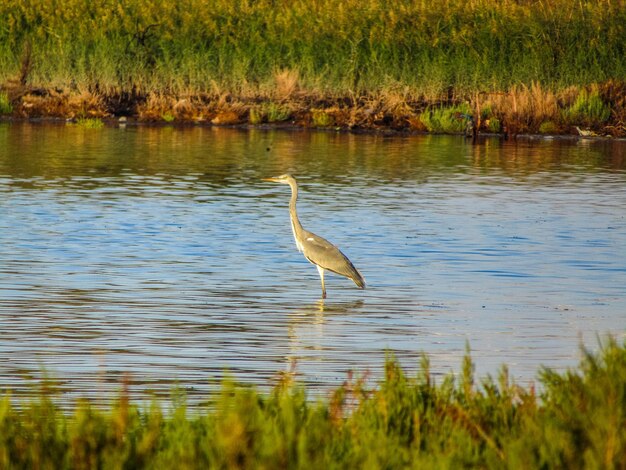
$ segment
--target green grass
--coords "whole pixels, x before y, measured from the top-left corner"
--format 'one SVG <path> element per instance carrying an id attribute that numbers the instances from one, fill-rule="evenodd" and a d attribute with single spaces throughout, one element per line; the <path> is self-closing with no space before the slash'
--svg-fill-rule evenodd
<path id="1" fill-rule="evenodd" d="M 438 133 L 458 133 L 462 132 L 466 129 L 467 121 L 467 117 L 473 113 L 467 104 L 462 106 L 442 107 L 433 108 L 421 114 L 420 119 L 427 131 Z"/>
<path id="2" fill-rule="evenodd" d="M 558 129 L 557 128 L 554 122 L 550 121 L 546 121 L 541 123 L 537 131 L 541 134 L 552 134 L 556 133 Z"/>
<path id="3" fill-rule="evenodd" d="M 341 2 L 246 0 L 189 0 L 172 2 L 164 0 L 131 0 L 119 3 L 65 0 L 61 9 L 46 0 L 19 0 L 0 3 L 0 81 L 16 77 L 27 69 L 29 83 L 105 91 L 170 91 L 174 93 L 261 90 L 271 85 L 280 71 L 297 71 L 300 88 L 333 93 L 367 93 L 406 87 L 413 95 L 437 96 L 451 88 L 458 90 L 506 90 L 515 84 L 537 82 L 549 87 L 583 85 L 626 76 L 624 53 L 626 9 L 620 0 L 570 2 L 566 0 L 537 2 L 474 0 L 450 0 L 443 2 L 383 0 Z"/>
<path id="4" fill-rule="evenodd" d="M 533 387 L 523 388 L 512 383 L 504 366 L 497 378 L 476 379 L 469 354 L 465 357 L 460 374 L 448 376 L 438 381 L 430 374 L 428 358 L 423 356 L 419 373 L 409 377 L 392 357 L 387 361 L 383 380 L 371 390 L 363 379 L 350 378 L 325 399 L 309 400 L 304 388 L 285 379 L 267 393 L 226 381 L 206 409 L 189 409 L 180 397 L 174 400 L 171 411 L 165 415 L 158 404 L 142 408 L 130 402 L 123 392 L 115 405 L 105 410 L 93 408 L 87 401 L 77 402 L 70 414 L 59 411 L 51 385 L 44 383 L 38 398 L 22 400 L 5 396 L 0 401 L 0 468 L 320 468 L 544 468 L 624 468 L 626 464 L 626 344 L 608 340 L 597 355 L 585 351 L 578 367 L 563 373 L 541 370 L 537 395 Z"/>
<path id="5" fill-rule="evenodd" d="M 582 124 L 588 126 L 597 126 L 602 124 L 608 120 L 610 116 L 610 109 L 602 100 L 597 89 L 592 89 L 591 91 L 583 90 L 579 93 L 572 105 L 564 111 L 564 117 L 566 121 L 572 124 Z"/>
<path id="6" fill-rule="evenodd" d="M 257 125 L 263 123 L 263 121 L 265 117 L 260 107 L 252 107 L 249 112 L 249 119 L 248 119 L 250 124 Z"/>
<path id="7" fill-rule="evenodd" d="M 13 110 L 12 104 L 11 103 L 6 93 L 0 93 L 0 114 L 11 114 Z"/>
<path id="8" fill-rule="evenodd" d="M 166 112 L 161 116 L 164 122 L 170 123 L 174 121 L 175 120 L 175 116 L 171 113 L 170 112 Z"/>
<path id="9" fill-rule="evenodd" d="M 95 118 L 79 118 L 72 124 L 79 127 L 87 129 L 99 129 L 104 127 L 104 123 L 101 119 Z"/>
<path id="10" fill-rule="evenodd" d="M 334 123 L 333 117 L 323 109 L 312 109 L 311 112 L 312 125 L 315 127 L 331 127 Z"/>
<path id="11" fill-rule="evenodd" d="M 252 124 L 260 124 L 264 122 L 274 123 L 283 122 L 289 119 L 291 114 L 291 111 L 288 106 L 271 102 L 267 102 L 251 108 L 249 112 L 249 122 Z"/>

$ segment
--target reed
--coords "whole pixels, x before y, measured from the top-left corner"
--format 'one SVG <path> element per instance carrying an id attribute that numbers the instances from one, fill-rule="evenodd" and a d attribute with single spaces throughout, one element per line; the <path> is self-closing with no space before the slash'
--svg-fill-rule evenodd
<path id="1" fill-rule="evenodd" d="M 78 401 L 71 412 L 62 412 L 56 404 L 55 388 L 45 381 L 35 399 L 20 399 L 6 395 L 0 399 L 0 468 L 409 468 L 623 468 L 626 464 L 626 345 L 608 339 L 596 355 L 584 350 L 579 367 L 560 373 L 545 368 L 539 372 L 539 395 L 532 386 L 524 388 L 512 382 L 504 365 L 497 377 L 476 378 L 468 351 L 460 372 L 436 381 L 430 371 L 428 358 L 423 356 L 418 374 L 409 377 L 391 355 L 387 360 L 384 378 L 373 388 L 368 385 L 367 376 L 350 377 L 325 399 L 309 400 L 303 387 L 284 376 L 267 394 L 226 380 L 205 409 L 189 408 L 178 394 L 167 414 L 157 402 L 143 408 L 131 403 L 125 390 L 109 409 L 95 408 L 87 401 Z"/>
<path id="2" fill-rule="evenodd" d="M 188 0 L 173 2 L 162 0 L 94 1 L 86 0 L 65 0 L 59 4 L 41 0 L 17 0 L 0 3 L 0 83 L 79 92 L 88 92 L 105 99 L 110 113 L 118 113 L 128 97 L 134 98 L 136 107 L 145 105 L 147 98 L 155 93 L 177 100 L 205 96 L 213 100 L 226 95 L 245 102 L 260 99 L 278 104 L 291 99 L 317 109 L 324 102 L 357 101 L 364 97 L 383 98 L 400 91 L 410 101 L 437 106 L 443 101 L 455 106 L 477 93 L 515 93 L 534 84 L 555 95 L 572 86 L 584 91 L 588 86 L 626 77 L 624 50 L 626 8 L 623 0 L 582 0 L 574 4 L 566 0 L 530 1 L 448 0 L 440 2 L 413 1 L 353 0 L 342 2 L 303 0 L 212 0 Z M 599 96 L 610 109 L 614 103 L 599 90 Z M 595 111 L 582 107 L 582 113 Z"/>

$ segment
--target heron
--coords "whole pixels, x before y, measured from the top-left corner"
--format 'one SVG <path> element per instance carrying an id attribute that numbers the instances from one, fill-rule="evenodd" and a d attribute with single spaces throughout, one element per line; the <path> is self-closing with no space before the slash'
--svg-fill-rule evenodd
<path id="1" fill-rule="evenodd" d="M 296 209 L 296 203 L 298 195 L 298 186 L 295 178 L 288 173 L 277 177 L 265 178 L 264 181 L 288 184 L 291 189 L 291 196 L 289 207 L 292 230 L 297 248 L 309 262 L 316 266 L 321 280 L 322 298 L 326 299 L 326 293 L 324 275 L 326 270 L 349 278 L 361 289 L 365 288 L 365 280 L 349 259 L 333 244 L 321 237 L 304 229 L 299 220 Z"/>

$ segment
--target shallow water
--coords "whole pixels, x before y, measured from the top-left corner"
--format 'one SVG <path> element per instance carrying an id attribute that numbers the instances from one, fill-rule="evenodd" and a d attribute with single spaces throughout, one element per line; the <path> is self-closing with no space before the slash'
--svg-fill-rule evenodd
<path id="1" fill-rule="evenodd" d="M 168 393 L 176 383 L 193 399 L 200 399 L 226 374 L 264 388 L 282 373 L 293 373 L 317 395 L 345 381 L 348 371 L 370 372 L 372 384 L 379 376 L 387 349 L 394 352 L 406 369 L 416 370 L 421 352 L 429 354 L 434 374 L 457 372 L 468 342 L 480 376 L 497 373 L 501 364 L 507 363 L 512 377 L 523 385 L 536 380 L 540 365 L 562 370 L 578 362 L 581 343 L 596 350 L 598 335 L 626 336 L 626 142 L 522 139 L 512 143 L 489 138 L 475 146 L 456 136 L 388 137 L 317 132 L 155 127 L 87 129 L 65 125 L 0 124 L 0 388 L 24 392 L 44 372 L 58 379 L 66 397 L 86 396 L 100 402 L 113 398 L 125 380 L 136 397 Z M 299 215 L 304 226 L 338 244 L 368 280 L 368 289 L 361 291 L 345 278 L 327 275 L 328 300 L 321 302 L 318 272 L 295 249 L 288 218 L 289 187 L 260 180 L 290 171 L 300 180 Z"/>

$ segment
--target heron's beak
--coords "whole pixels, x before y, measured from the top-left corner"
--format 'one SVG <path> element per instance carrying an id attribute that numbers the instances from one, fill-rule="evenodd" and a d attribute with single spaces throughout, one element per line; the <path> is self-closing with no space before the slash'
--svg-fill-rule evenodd
<path id="1" fill-rule="evenodd" d="M 274 178 L 263 178 L 262 181 L 271 182 L 279 182 L 281 181 L 277 179 L 279 178 L 272 177 Z"/>

